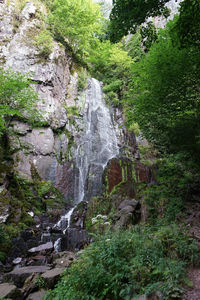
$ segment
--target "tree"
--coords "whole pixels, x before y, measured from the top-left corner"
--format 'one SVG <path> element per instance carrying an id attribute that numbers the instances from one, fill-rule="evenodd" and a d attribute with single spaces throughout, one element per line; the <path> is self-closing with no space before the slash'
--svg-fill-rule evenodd
<path id="1" fill-rule="evenodd" d="M 50 6 L 50 13 L 48 17 L 48 21 L 55 36 L 59 36 L 72 47 L 74 53 L 80 52 L 85 55 L 89 48 L 90 44 L 95 38 L 95 37 L 101 30 L 101 10 L 99 5 L 91 0 L 55 0 Z"/>
<path id="2" fill-rule="evenodd" d="M 161 31 L 158 39 L 144 58 L 133 66 L 133 75 L 132 90 L 129 91 L 129 109 L 128 113 L 129 119 L 129 123 L 138 122 L 145 137 L 156 145 L 162 150 L 174 153 L 181 151 L 192 153 L 198 157 L 200 149 L 200 94 L 199 90 L 200 82 L 199 53 L 191 48 L 181 48 L 171 40 L 169 28 Z"/>
<path id="3" fill-rule="evenodd" d="M 31 122 L 38 120 L 39 116 L 39 112 L 35 109 L 35 105 L 38 99 L 37 93 L 34 90 L 30 85 L 31 82 L 28 80 L 28 76 L 13 72 L 10 70 L 5 70 L 0 67 L 0 136 L 6 131 L 8 127 L 10 122 L 14 116 L 25 119 Z"/>
<path id="4" fill-rule="evenodd" d="M 113 8 L 111 12 L 110 19 L 111 23 L 109 28 L 110 34 L 110 38 L 112 42 L 116 42 L 120 40 L 123 36 L 129 33 L 135 33 L 138 26 L 144 22 L 148 17 L 153 16 L 161 15 L 162 14 L 167 15 L 168 10 L 164 5 L 170 0 L 147 0 L 149 1 L 143 0 L 113 0 Z"/>
<path id="5" fill-rule="evenodd" d="M 175 27 L 176 32 L 177 31 L 181 44 L 181 46 L 190 46 L 192 45 L 200 47 L 200 1 L 192 0 L 184 0 L 180 5 L 180 16 Z"/>

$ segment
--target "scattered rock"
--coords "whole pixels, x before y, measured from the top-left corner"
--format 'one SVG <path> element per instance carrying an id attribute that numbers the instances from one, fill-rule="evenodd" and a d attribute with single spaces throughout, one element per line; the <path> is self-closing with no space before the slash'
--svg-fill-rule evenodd
<path id="1" fill-rule="evenodd" d="M 128 206 L 130 206 L 134 208 L 135 209 L 138 205 L 139 202 L 138 201 L 133 199 L 134 200 L 125 199 L 127 200 L 125 200 L 122 202 L 121 203 L 119 206 L 119 210 L 120 210 Z"/>
<path id="2" fill-rule="evenodd" d="M 23 285 L 25 281 L 31 274 L 36 273 L 38 274 L 46 272 L 50 268 L 47 266 L 29 266 L 27 267 L 17 268 L 10 272 L 4 275 L 4 281 L 6 282 L 8 281 L 14 283 L 17 287 L 21 288 Z"/>
<path id="3" fill-rule="evenodd" d="M 53 250 L 53 244 L 52 242 L 48 242 L 48 243 L 40 245 L 40 246 L 29 249 L 28 252 L 32 253 L 37 252 L 45 251 L 49 250 Z"/>
<path id="4" fill-rule="evenodd" d="M 66 232 L 65 240 L 66 242 L 66 250 L 70 251 L 79 250 L 83 248 L 84 248 L 85 245 L 89 244 L 90 240 L 90 238 L 87 231 L 85 230 L 81 230 L 74 228 L 68 228 Z"/>
<path id="5" fill-rule="evenodd" d="M 30 261 L 31 259 L 32 261 L 31 265 L 34 266 L 32 265 L 36 266 L 39 266 L 47 264 L 48 260 L 47 262 L 48 258 L 47 260 L 48 257 L 43 255 L 38 255 L 36 256 L 30 257 Z"/>
<path id="6" fill-rule="evenodd" d="M 0 284 L 0 298 L 12 298 L 16 300 L 20 300 L 22 299 L 21 297 L 21 293 L 17 288 L 15 285 L 8 283 L 2 283 L 4 284 Z"/>
<path id="7" fill-rule="evenodd" d="M 21 257 L 17 257 L 17 258 L 13 260 L 13 264 L 15 264 L 16 265 L 21 263 L 22 262 L 22 258 Z"/>
<path id="8" fill-rule="evenodd" d="M 47 292 L 43 289 L 39 291 L 31 294 L 28 296 L 27 300 L 42 300 L 44 296 L 46 293 Z"/>
<path id="9" fill-rule="evenodd" d="M 54 266 L 58 268 L 62 267 L 66 267 L 65 268 L 70 266 L 71 264 L 75 259 L 75 254 L 73 252 L 65 251 L 67 252 L 62 252 L 56 253 L 53 257 L 53 264 L 56 265 Z"/>
<path id="10" fill-rule="evenodd" d="M 65 268 L 56 268 L 46 271 L 43 275 L 42 273 L 41 280 L 42 278 L 45 282 L 45 287 L 49 288 L 49 289 L 53 288 L 60 278 L 61 274 L 64 272 Z"/>
<path id="11" fill-rule="evenodd" d="M 70 227 L 76 228 L 79 229 L 83 229 L 84 227 L 85 219 L 87 208 L 87 202 L 83 201 L 81 201 L 75 208 L 72 213 L 71 218 Z"/>
<path id="12" fill-rule="evenodd" d="M 32 273 L 34 274 L 32 274 L 26 279 L 24 284 L 23 287 L 22 292 L 24 297 L 25 297 L 31 293 L 36 291 L 38 290 L 37 281 L 38 274 Z"/>

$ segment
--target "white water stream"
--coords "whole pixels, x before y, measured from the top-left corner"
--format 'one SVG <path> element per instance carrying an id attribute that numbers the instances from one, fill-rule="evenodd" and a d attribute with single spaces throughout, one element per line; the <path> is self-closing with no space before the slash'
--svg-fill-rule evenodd
<path id="1" fill-rule="evenodd" d="M 101 83 L 97 80 L 93 78 L 88 80 L 88 86 L 84 94 L 85 102 L 82 114 L 83 114 L 84 130 L 80 138 L 77 142 L 77 148 L 75 154 L 75 164 L 79 174 L 76 177 L 74 191 L 74 206 L 66 215 L 62 216 L 58 223 L 55 226 L 62 229 L 64 234 L 68 227 L 70 227 L 70 222 L 71 216 L 77 204 L 84 200 L 88 201 L 86 193 L 86 185 L 90 177 L 92 178 L 90 183 L 91 187 L 90 196 L 95 196 L 101 186 L 102 174 L 108 162 L 111 158 L 116 157 L 119 153 L 116 134 L 111 117 L 109 108 L 106 105 L 103 95 Z M 55 246 L 60 243 L 57 241 Z M 92 175 L 88 174 L 92 171 Z"/>

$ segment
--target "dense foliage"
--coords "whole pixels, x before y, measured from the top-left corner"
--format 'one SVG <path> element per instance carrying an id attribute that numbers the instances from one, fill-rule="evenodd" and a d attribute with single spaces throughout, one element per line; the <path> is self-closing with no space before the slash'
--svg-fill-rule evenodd
<path id="1" fill-rule="evenodd" d="M 111 22 L 109 28 L 111 41 L 118 41 L 125 35 L 129 33 L 134 33 L 140 24 L 144 23 L 147 18 L 151 16 L 156 16 L 162 14 L 167 14 L 167 9 L 163 6 L 170 0 L 151 0 L 147 1 L 143 0 L 113 0 L 113 8 L 110 17 Z"/>
<path id="2" fill-rule="evenodd" d="M 186 48 L 180 49 L 175 43 L 170 34 L 170 30 L 168 28 L 160 32 L 158 40 L 150 49 L 147 55 L 138 63 L 133 66 L 133 79 L 129 96 L 129 109 L 128 114 L 130 123 L 134 120 L 139 123 L 142 131 L 147 139 L 152 142 L 162 150 L 166 150 L 172 152 L 187 151 L 198 156 L 200 149 L 200 125 L 198 121 L 200 117 L 200 95 L 199 91 L 200 81 L 199 54 L 198 49 L 192 48 Z"/>
<path id="3" fill-rule="evenodd" d="M 118 232 L 106 234 L 105 236 L 100 236 L 92 243 L 72 266 L 67 270 L 65 275 L 55 290 L 47 295 L 45 299 L 71 300 L 80 299 L 123 299 L 130 300 L 135 295 L 161 290 L 165 300 L 173 295 L 178 299 L 181 298 L 182 292 L 180 284 L 185 278 L 184 266 L 191 262 L 196 262 L 198 248 L 193 241 L 189 238 L 175 225 L 166 227 L 154 228 L 137 226 L 131 231 Z"/>
<path id="4" fill-rule="evenodd" d="M 38 120 L 39 114 L 35 108 L 36 103 L 38 99 L 37 95 L 33 88 L 30 85 L 31 82 L 29 81 L 27 76 L 19 73 L 13 72 L 10 70 L 4 70 L 0 67 L 0 136 L 7 130 L 10 122 L 14 116 L 27 120 L 33 123 Z"/>
<path id="5" fill-rule="evenodd" d="M 177 29 L 178 33 L 181 43 L 182 46 L 188 46 L 192 45 L 199 46 L 200 40 L 200 2 L 195 0 L 186 0 L 181 3 L 180 14 L 180 16 L 177 23 Z"/>
<path id="6" fill-rule="evenodd" d="M 101 25 L 101 11 L 99 5 L 95 3 L 91 0 L 79 0 L 75 1 L 71 0 L 56 0 L 52 1 L 47 1 L 50 8 L 50 12 L 48 16 L 48 22 L 51 26 L 51 30 L 54 34 L 57 39 L 68 44 L 72 49 L 74 53 L 81 53 L 82 56 L 87 55 L 87 52 L 92 42 L 97 34 L 100 33 Z"/>

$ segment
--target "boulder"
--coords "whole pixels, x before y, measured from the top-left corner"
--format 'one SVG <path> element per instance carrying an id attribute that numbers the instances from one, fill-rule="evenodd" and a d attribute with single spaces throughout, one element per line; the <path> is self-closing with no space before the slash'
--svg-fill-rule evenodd
<path id="1" fill-rule="evenodd" d="M 13 260 L 13 264 L 16 265 L 21 263 L 22 262 L 22 258 L 21 257 L 17 257 L 17 258 Z"/>
<path id="2" fill-rule="evenodd" d="M 127 206 L 125 207 L 116 213 L 113 217 L 113 218 L 116 222 L 114 227 L 117 229 L 122 228 L 127 228 L 128 226 L 133 224 L 133 217 L 134 207 L 130 206 Z"/>
<path id="3" fill-rule="evenodd" d="M 147 295 L 142 295 L 136 298 L 137 297 L 135 297 L 130 300 L 148 300 Z"/>
<path id="4" fill-rule="evenodd" d="M 79 250 L 83 248 L 84 248 L 85 245 L 89 244 L 90 240 L 90 238 L 87 231 L 85 230 L 81 230 L 74 228 L 68 228 L 66 232 L 65 239 L 63 239 L 63 242 L 67 241 L 66 242 L 66 250 L 70 251 Z M 61 247 L 63 248 L 62 245 Z"/>
<path id="5" fill-rule="evenodd" d="M 45 282 L 45 286 L 50 289 L 52 289 L 58 281 L 60 278 L 62 273 L 64 272 L 65 268 L 55 268 L 50 270 L 49 270 L 44 273 L 41 276 L 41 280 L 42 278 Z"/>
<path id="6" fill-rule="evenodd" d="M 58 268 L 65 267 L 65 268 L 70 266 L 71 264 L 75 259 L 75 254 L 73 252 L 67 251 L 66 252 L 62 252 L 56 253 L 53 257 L 53 264 Z"/>
<path id="7" fill-rule="evenodd" d="M 32 273 L 34 274 L 32 274 L 26 279 L 22 289 L 23 296 L 25 297 L 31 293 L 36 291 L 38 290 L 37 281 L 38 274 Z"/>
<path id="8" fill-rule="evenodd" d="M 43 298 L 46 293 L 47 292 L 43 289 L 40 290 L 40 291 L 33 293 L 28 296 L 27 300 L 42 300 Z"/>
<path id="9" fill-rule="evenodd" d="M 130 206 L 134 208 L 135 209 L 138 205 L 139 202 L 136 200 L 132 199 L 132 200 L 127 199 L 122 202 L 121 203 L 119 206 L 119 210 L 120 210 L 128 206 Z"/>
<path id="10" fill-rule="evenodd" d="M 34 253 L 44 251 L 53 250 L 53 244 L 52 242 L 48 242 L 45 244 L 40 245 L 37 247 L 35 247 L 28 250 L 29 253 Z"/>
<path id="11" fill-rule="evenodd" d="M 12 298 L 16 300 L 20 300 L 22 299 L 21 294 L 21 293 L 17 288 L 15 285 L 8 283 L 2 283 L 4 284 L 0 284 L 0 298 Z"/>
<path id="12" fill-rule="evenodd" d="M 71 218 L 70 227 L 71 227 L 75 228 L 80 229 L 84 228 L 85 219 L 87 208 L 87 202 L 83 201 L 81 201 L 75 208 L 72 213 Z"/>
<path id="13" fill-rule="evenodd" d="M 117 212 L 113 217 L 114 220 L 119 220 L 122 216 L 130 214 L 131 215 L 133 214 L 134 210 L 135 209 L 131 206 L 127 206 Z"/>
<path id="14" fill-rule="evenodd" d="M 4 281 L 6 282 L 8 281 L 14 283 L 17 287 L 21 288 L 28 277 L 34 273 L 39 274 L 43 273 L 50 269 L 48 266 L 29 266 L 27 267 L 17 268 L 10 272 L 4 275 Z"/>
<path id="15" fill-rule="evenodd" d="M 114 228 L 116 229 L 123 228 L 127 228 L 128 226 L 133 224 L 133 218 L 132 214 L 128 213 L 130 214 L 126 214 L 120 217 L 120 219 L 115 223 Z"/>

